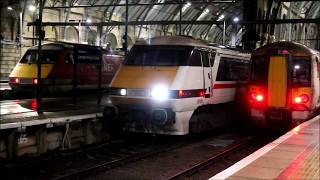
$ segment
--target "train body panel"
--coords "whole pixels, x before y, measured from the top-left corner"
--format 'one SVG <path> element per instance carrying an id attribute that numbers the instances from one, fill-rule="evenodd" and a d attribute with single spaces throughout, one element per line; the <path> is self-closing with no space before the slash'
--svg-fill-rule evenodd
<path id="1" fill-rule="evenodd" d="M 42 57 L 41 72 L 42 88 L 44 92 L 48 92 L 53 93 L 70 91 L 73 87 L 73 74 L 75 54 L 77 44 L 63 43 L 51 43 L 47 44 L 44 44 L 42 49 L 43 59 Z M 18 91 L 25 92 L 32 91 L 36 88 L 38 75 L 37 70 L 37 51 L 36 47 L 31 47 L 25 54 L 17 64 L 9 76 L 9 84 L 14 91 Z M 85 45 L 81 45 L 81 48 L 86 49 L 86 47 L 93 49 L 99 53 L 101 53 L 101 65 L 102 87 L 106 88 L 110 83 L 114 75 L 122 63 L 123 58 L 122 56 L 109 54 L 105 51 L 95 47 Z M 87 62 L 85 63 L 77 63 L 76 68 L 76 80 L 78 89 L 98 89 L 98 84 L 99 70 L 98 68 L 99 64 Z M 99 54 L 93 55 L 89 52 L 86 54 L 84 50 L 82 56 L 88 60 L 94 56 L 99 56 Z"/>
<path id="2" fill-rule="evenodd" d="M 128 57 L 121 68 L 117 73 L 111 83 L 111 99 L 113 106 L 107 107 L 104 113 L 107 119 L 113 119 L 120 124 L 124 130 L 140 132 L 177 135 L 182 135 L 190 133 L 190 127 L 191 119 L 197 121 L 195 117 L 199 114 L 201 108 L 212 105 L 219 106 L 222 104 L 232 103 L 235 99 L 237 86 L 238 82 L 234 79 L 239 73 L 233 72 L 234 77 L 227 76 L 231 66 L 236 67 L 245 74 L 248 74 L 250 54 L 241 53 L 236 51 L 208 46 L 198 41 L 184 37 L 158 37 L 141 42 L 136 43 L 129 53 Z"/>
<path id="3" fill-rule="evenodd" d="M 259 126 L 264 127 L 277 129 L 286 128 L 305 121 L 317 112 L 319 108 L 319 85 L 320 81 L 319 79 L 320 71 L 318 59 L 320 55 L 318 52 L 300 44 L 289 42 L 278 42 L 259 48 L 253 52 L 251 70 L 249 92 L 250 109 L 253 122 Z"/>

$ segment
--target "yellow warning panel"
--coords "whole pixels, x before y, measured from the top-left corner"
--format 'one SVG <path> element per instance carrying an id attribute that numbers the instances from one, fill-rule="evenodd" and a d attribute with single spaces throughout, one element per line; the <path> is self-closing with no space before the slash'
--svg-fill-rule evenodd
<path id="1" fill-rule="evenodd" d="M 282 56 L 271 56 L 270 58 L 268 76 L 268 106 L 271 107 L 284 107 L 286 106 L 287 92 L 287 64 L 286 57 Z"/>

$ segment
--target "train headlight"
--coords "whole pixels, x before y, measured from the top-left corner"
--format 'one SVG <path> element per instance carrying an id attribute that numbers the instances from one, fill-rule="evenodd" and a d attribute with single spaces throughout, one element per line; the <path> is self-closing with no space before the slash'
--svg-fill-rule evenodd
<path id="1" fill-rule="evenodd" d="M 111 95 L 122 96 L 126 96 L 127 94 L 127 89 L 123 88 L 111 88 L 110 90 L 111 92 L 110 93 Z"/>
<path id="2" fill-rule="evenodd" d="M 120 89 L 120 95 L 125 96 L 127 95 L 127 90 L 125 89 Z"/>
<path id="3" fill-rule="evenodd" d="M 162 85 L 158 85 L 154 86 L 151 90 L 151 97 L 152 97 L 157 100 L 164 100 L 168 99 L 169 93 L 168 88 L 166 86 Z"/>

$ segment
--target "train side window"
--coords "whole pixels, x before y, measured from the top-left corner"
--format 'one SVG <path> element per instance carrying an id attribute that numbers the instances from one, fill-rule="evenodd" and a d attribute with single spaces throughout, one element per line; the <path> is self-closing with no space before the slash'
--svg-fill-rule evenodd
<path id="1" fill-rule="evenodd" d="M 218 69 L 217 76 L 217 81 L 228 81 L 229 79 L 229 68 L 227 67 L 228 65 L 226 61 L 227 60 L 223 58 L 225 57 L 221 57 Z"/>
<path id="2" fill-rule="evenodd" d="M 243 60 L 237 59 L 229 59 L 228 62 L 229 67 L 230 77 L 231 80 L 240 81 L 247 81 L 249 76 L 249 62 Z"/>
<path id="3" fill-rule="evenodd" d="M 191 55 L 189 59 L 189 66 L 202 66 L 201 63 L 201 55 L 199 50 L 193 50 Z"/>
<path id="4" fill-rule="evenodd" d="M 210 67 L 209 62 L 209 53 L 206 51 L 201 51 L 203 66 L 206 67 Z"/>

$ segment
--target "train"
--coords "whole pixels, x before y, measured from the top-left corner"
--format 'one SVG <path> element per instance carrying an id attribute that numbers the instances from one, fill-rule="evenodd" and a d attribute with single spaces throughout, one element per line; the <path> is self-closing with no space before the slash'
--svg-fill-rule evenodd
<path id="1" fill-rule="evenodd" d="M 253 51 L 250 69 L 249 90 L 248 94 L 251 119 L 254 125 L 264 128 L 279 130 L 287 129 L 299 124 L 313 116 L 318 112 L 320 105 L 320 89 L 319 91 L 320 82 L 319 78 L 320 74 L 320 53 L 317 51 L 299 43 L 284 41 L 269 44 L 261 47 Z"/>
<path id="2" fill-rule="evenodd" d="M 133 46 L 121 67 L 112 80 L 110 87 L 110 97 L 112 104 L 104 109 L 103 113 L 105 118 L 111 126 L 118 127 L 123 131 L 147 133 L 151 134 L 184 135 L 191 133 L 201 133 L 224 125 L 234 101 L 238 98 L 237 92 L 241 92 L 246 97 L 244 90 L 249 77 L 250 53 L 216 46 L 217 47 L 210 46 L 203 42 L 188 37 L 178 36 L 161 36 L 139 41 Z"/>
<path id="3" fill-rule="evenodd" d="M 51 43 L 42 44 L 41 76 L 41 87 L 43 93 L 58 93 L 71 91 L 73 88 L 73 82 L 75 81 L 78 90 L 90 90 L 98 88 L 99 72 L 101 66 L 101 88 L 107 88 L 114 75 L 122 63 L 124 56 L 119 53 L 110 52 L 99 47 L 81 44 L 58 42 Z M 9 76 L 9 83 L 14 93 L 30 93 L 34 92 L 38 83 L 38 69 L 37 71 L 38 46 L 35 46 L 28 49 L 13 69 Z"/>

